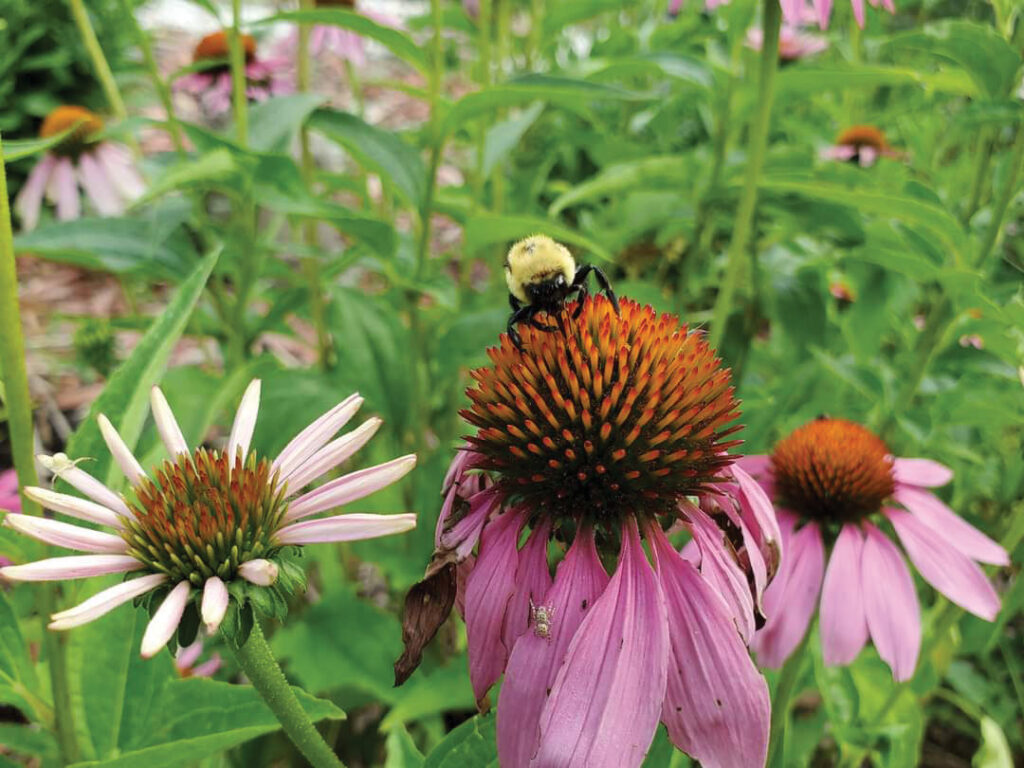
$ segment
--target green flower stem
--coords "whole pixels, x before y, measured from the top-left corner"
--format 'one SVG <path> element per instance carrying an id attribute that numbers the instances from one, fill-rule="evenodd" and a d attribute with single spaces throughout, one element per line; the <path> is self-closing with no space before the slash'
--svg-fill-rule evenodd
<path id="1" fill-rule="evenodd" d="M 748 250 L 753 232 L 759 182 L 765 159 L 778 63 L 779 35 L 781 24 L 781 7 L 778 0 L 765 0 L 763 15 L 763 43 L 760 58 L 758 82 L 759 93 L 754 119 L 750 127 L 749 150 L 745 183 L 739 202 L 722 286 L 715 303 L 710 331 L 710 345 L 717 348 L 723 339 L 728 319 L 733 310 L 736 296 L 746 284 L 750 270 Z"/>
<path id="2" fill-rule="evenodd" d="M 24 341 L 21 322 L 15 257 L 2 140 L 0 136 L 0 329 L 0 368 L 3 372 L 6 411 L 14 464 L 20 489 L 38 484 L 34 460 L 34 434 L 31 399 L 28 387 Z M 65 635 L 44 629 L 57 603 L 59 586 L 53 582 L 40 585 L 39 611 L 44 624 L 43 640 L 50 667 L 51 688 L 54 705 L 54 723 L 62 764 L 76 762 L 78 754 L 67 668 Z M 27 514 L 41 515 L 41 510 L 36 503 L 22 495 L 22 511 Z"/>
<path id="3" fill-rule="evenodd" d="M 112 113 L 119 121 L 127 118 L 127 111 L 114 77 L 88 16 L 83 0 L 68 0 L 73 18 L 83 43 L 89 56 Z"/>
<path id="4" fill-rule="evenodd" d="M 244 673 L 275 716 L 292 742 L 315 768 L 344 768 L 343 764 L 331 748 L 324 740 L 302 707 L 276 661 L 257 621 L 254 625 L 248 639 L 244 645 L 235 649 L 235 654 Z"/>
<path id="5" fill-rule="evenodd" d="M 246 146 L 248 142 L 248 123 L 247 84 L 245 69 L 245 60 L 240 28 L 241 16 L 241 0 L 232 0 L 232 25 L 228 36 L 232 85 L 233 107 L 236 131 L 236 139 L 242 146 Z"/>
<path id="6" fill-rule="evenodd" d="M 1009 169 L 994 206 L 992 219 L 979 249 L 974 258 L 973 264 L 975 268 L 980 268 L 988 257 L 996 242 L 1002 229 L 1006 212 L 1016 190 L 1016 185 L 1024 160 L 1024 125 L 1017 125 L 1016 138 L 1011 156 Z"/>
<path id="7" fill-rule="evenodd" d="M 800 643 L 783 665 L 772 701 L 768 759 L 766 765 L 781 768 L 785 765 L 785 739 L 788 726 L 791 701 L 801 674 L 811 633 L 809 628 Z"/>

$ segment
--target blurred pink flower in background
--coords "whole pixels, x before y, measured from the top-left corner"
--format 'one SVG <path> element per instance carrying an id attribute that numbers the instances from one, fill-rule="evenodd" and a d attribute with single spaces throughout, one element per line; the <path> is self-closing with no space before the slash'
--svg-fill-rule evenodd
<path id="1" fill-rule="evenodd" d="M 928 489 L 949 483 L 953 476 L 951 469 L 929 459 L 892 457 L 884 443 L 863 426 L 849 421 L 824 417 L 804 425 L 779 442 L 771 456 L 750 456 L 739 460 L 775 501 L 786 554 L 778 575 L 764 593 L 766 625 L 758 631 L 753 645 L 760 663 L 771 668 L 781 666 L 805 636 L 820 600 L 820 631 L 824 661 L 829 666 L 851 664 L 870 638 L 897 681 L 908 680 L 914 673 L 921 642 L 920 610 L 913 578 L 898 548 L 876 523 L 888 521 L 919 574 L 950 601 L 991 622 L 1000 610 L 1000 599 L 977 562 L 1007 566 L 1008 554 L 1001 546 L 963 520 Z M 826 541 L 835 541 L 827 558 Z"/>
<path id="2" fill-rule="evenodd" d="M 814 55 L 823 51 L 828 48 L 828 42 L 825 38 L 815 35 L 804 33 L 798 28 L 787 23 L 780 28 L 779 51 L 779 59 L 783 62 L 793 62 Z M 763 31 L 759 28 L 750 28 L 747 33 L 747 45 L 754 50 L 760 51 L 763 44 Z"/>
<path id="3" fill-rule="evenodd" d="M 16 472 L 13 468 L 0 472 L 0 510 L 11 512 L 21 512 L 21 500 L 18 491 L 18 482 Z"/>
<path id="4" fill-rule="evenodd" d="M 175 81 L 174 88 L 195 97 L 209 116 L 218 116 L 228 112 L 231 108 L 233 86 L 229 62 L 229 46 L 227 32 L 219 31 L 205 36 L 197 45 L 193 54 L 193 63 L 211 62 L 211 67 L 182 77 Z M 258 58 L 256 54 L 256 41 L 251 35 L 243 34 L 241 38 L 245 56 L 246 94 L 249 101 L 264 101 L 273 96 L 291 93 L 294 89 L 290 60 L 282 57 Z"/>
<path id="5" fill-rule="evenodd" d="M 82 215 L 79 186 L 98 215 L 114 217 L 123 213 L 128 203 L 142 195 L 145 185 L 127 148 L 122 145 L 97 138 L 104 126 L 101 118 L 83 107 L 67 105 L 54 109 L 45 119 L 40 130 L 40 137 L 46 139 L 67 133 L 58 143 L 47 150 L 31 171 L 14 202 L 14 210 L 18 213 L 23 230 L 29 231 L 37 226 L 43 198 L 55 206 L 57 218 L 62 221 L 76 219 Z"/>
<path id="6" fill-rule="evenodd" d="M 800 25 L 806 17 L 806 0 L 780 0 L 784 20 L 791 25 Z M 816 17 L 821 29 L 826 29 L 829 24 L 833 6 L 833 0 L 814 0 L 813 4 Z M 865 0 L 850 0 L 856 22 L 863 29 L 865 21 Z M 871 6 L 877 9 L 880 5 L 891 14 L 895 12 L 893 0 L 869 0 Z"/>
<path id="7" fill-rule="evenodd" d="M 821 152 L 822 159 L 856 163 L 863 167 L 871 167 L 881 157 L 900 159 L 904 157 L 904 153 L 894 149 L 890 146 L 884 133 L 879 129 L 870 125 L 856 125 L 842 131 L 836 139 L 834 144 Z"/>
<path id="8" fill-rule="evenodd" d="M 357 67 L 363 67 L 366 63 L 366 40 L 356 32 L 338 26 L 327 24 L 317 24 L 311 29 L 309 40 L 310 53 L 314 56 L 332 55 Z M 343 7 L 383 26 L 395 28 L 402 28 L 401 21 L 392 17 L 372 11 L 357 9 L 354 2 L 343 2 L 324 0 L 319 0 L 316 4 L 318 8 L 333 7 Z M 281 41 L 279 55 L 294 59 L 298 45 L 298 26 Z"/>

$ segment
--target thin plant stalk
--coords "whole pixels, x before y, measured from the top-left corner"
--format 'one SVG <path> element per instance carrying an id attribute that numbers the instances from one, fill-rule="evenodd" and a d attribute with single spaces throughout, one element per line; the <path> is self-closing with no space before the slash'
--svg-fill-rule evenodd
<path id="1" fill-rule="evenodd" d="M 25 359 L 25 346 L 21 321 L 14 246 L 2 140 L 0 136 L 0 329 L 0 368 L 3 372 L 3 379 L 9 436 L 19 488 L 38 485 L 34 456 L 34 433 L 31 398 L 29 392 Z M 78 751 L 70 690 L 69 686 L 65 635 L 48 631 L 45 626 L 56 607 L 60 588 L 53 582 L 41 585 L 38 606 L 43 622 L 43 642 L 49 662 L 54 725 L 62 766 L 78 760 Z M 36 503 L 22 495 L 22 509 L 25 514 L 41 515 L 42 511 Z"/>
<path id="2" fill-rule="evenodd" d="M 83 0 L 68 0 L 72 16 L 101 86 L 112 113 L 115 118 L 122 120 L 127 117 L 127 111 L 123 100 L 106 57 L 97 38 L 86 9 Z"/>
<path id="3" fill-rule="evenodd" d="M 753 232 L 759 183 L 765 159 L 778 63 L 779 35 L 781 24 L 781 8 L 778 0 L 765 0 L 763 15 L 763 41 L 760 59 L 758 83 L 759 93 L 754 119 L 750 127 L 749 150 L 745 182 L 738 206 L 733 233 L 728 252 L 725 276 L 714 306 L 710 335 L 710 344 L 716 348 L 721 344 L 729 317 L 733 310 L 736 297 L 748 280 L 748 275 L 752 272 L 748 250 Z"/>
<path id="4" fill-rule="evenodd" d="M 779 680 L 772 698 L 772 707 L 770 725 L 769 750 L 767 765 L 773 768 L 783 768 L 785 760 L 785 742 L 792 697 L 795 692 L 804 663 L 811 633 L 809 628 L 798 646 L 790 655 L 781 669 Z"/>
<path id="5" fill-rule="evenodd" d="M 240 29 L 241 19 L 241 0 L 232 0 L 232 25 L 228 37 L 230 66 L 232 81 L 232 94 L 236 133 L 236 139 L 242 146 L 246 146 L 248 142 L 248 122 L 247 83 L 245 69 L 245 61 Z"/>
<path id="6" fill-rule="evenodd" d="M 324 370 L 332 368 L 332 342 L 326 323 L 326 309 L 322 283 L 319 259 L 310 252 L 301 258 L 302 271 L 306 279 L 310 296 L 310 310 L 317 338 L 318 362 Z M 310 91 L 311 65 L 309 50 L 310 24 L 300 23 L 298 30 L 297 71 L 297 87 L 303 93 Z M 315 175 L 315 161 L 311 150 L 308 126 L 303 122 L 300 132 L 301 166 L 304 182 L 309 190 L 312 186 Z M 313 251 L 318 247 L 317 228 L 316 220 L 306 220 L 303 225 L 303 238 L 308 251 Z M 301 10 L 311 10 L 315 8 L 315 0 L 301 0 L 300 5 Z"/>
<path id="7" fill-rule="evenodd" d="M 257 621 L 245 644 L 234 650 L 242 670 L 281 725 L 291 741 L 315 768 L 345 768 L 330 746 L 326 743 L 301 705 L 276 661 Z"/>
<path id="8" fill-rule="evenodd" d="M 1022 165 L 1024 165 L 1024 125 L 1018 125 L 1008 171 L 994 205 L 992 218 L 987 231 L 975 256 L 973 264 L 975 268 L 980 268 L 988 257 L 994 246 L 1002 229 L 1006 212 L 1015 192 Z"/>

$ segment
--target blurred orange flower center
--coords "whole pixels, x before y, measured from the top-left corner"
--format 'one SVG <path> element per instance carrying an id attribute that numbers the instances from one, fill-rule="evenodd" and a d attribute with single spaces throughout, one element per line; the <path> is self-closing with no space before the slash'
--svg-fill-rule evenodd
<path id="1" fill-rule="evenodd" d="M 856 125 L 845 130 L 835 139 L 838 146 L 870 147 L 881 153 L 889 148 L 885 135 L 880 129 L 869 125 Z"/>
<path id="2" fill-rule="evenodd" d="M 194 49 L 193 62 L 226 59 L 230 56 L 230 48 L 228 36 L 225 31 L 219 31 L 207 35 L 201 39 Z M 244 52 L 246 63 L 250 62 L 255 58 L 256 46 L 255 39 L 250 35 L 243 33 L 240 37 Z"/>

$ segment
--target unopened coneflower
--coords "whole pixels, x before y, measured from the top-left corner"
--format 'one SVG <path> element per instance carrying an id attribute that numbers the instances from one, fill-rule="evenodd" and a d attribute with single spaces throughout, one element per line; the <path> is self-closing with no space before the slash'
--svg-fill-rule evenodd
<path id="1" fill-rule="evenodd" d="M 324 517 L 318 515 L 357 500 L 400 479 L 416 464 L 412 455 L 335 478 L 304 494 L 302 489 L 348 459 L 374 435 L 381 422 L 373 418 L 338 438 L 333 436 L 354 416 L 363 399 L 352 394 L 303 430 L 272 460 L 249 449 L 259 407 L 260 384 L 257 379 L 247 388 L 234 421 L 225 451 L 188 447 L 161 390 L 153 388 L 151 402 L 154 420 L 170 458 L 147 473 L 132 455 L 111 423 L 101 414 L 98 421 L 104 440 L 131 487 L 124 495 L 115 493 L 62 454 L 40 457 L 42 463 L 87 499 L 30 486 L 24 493 L 46 508 L 107 530 L 21 514 L 6 514 L 3 524 L 48 544 L 87 553 L 4 567 L 0 574 L 13 581 L 47 581 L 126 573 L 127 579 L 52 617 L 50 629 L 65 630 L 91 622 L 124 603 L 145 595 L 153 613 L 142 641 L 141 655 L 151 658 L 173 638 L 188 611 L 198 616 L 210 634 L 228 617 L 244 623 L 252 611 L 274 613 L 283 608 L 286 595 L 303 584 L 302 572 L 288 556 L 290 550 L 311 543 L 356 540 L 403 532 L 415 527 L 414 515 L 347 514 Z M 197 620 L 184 623 L 198 628 Z"/>
<path id="2" fill-rule="evenodd" d="M 233 85 L 229 59 L 230 53 L 228 33 L 223 30 L 207 34 L 197 43 L 192 56 L 193 64 L 203 65 L 202 71 L 194 72 L 175 80 L 174 87 L 195 97 L 209 116 L 216 117 L 230 111 Z M 290 61 L 279 57 L 260 58 L 257 54 L 256 40 L 248 34 L 241 34 L 240 39 L 245 60 L 246 94 L 248 100 L 254 102 L 264 101 L 273 96 L 290 93 L 294 89 L 290 74 Z"/>
<path id="3" fill-rule="evenodd" d="M 488 352 L 492 365 L 472 372 L 471 406 L 461 414 L 476 429 L 455 459 L 443 486 L 444 502 L 436 534 L 436 550 L 426 578 L 409 593 L 404 624 L 405 654 L 395 666 L 399 682 L 413 671 L 424 647 L 455 602 L 458 582 L 466 621 L 471 682 L 479 705 L 504 671 L 497 707 L 498 751 L 503 768 L 530 766 L 639 766 L 661 720 L 675 744 L 707 765 L 746 767 L 763 764 L 768 736 L 769 692 L 745 649 L 758 620 L 760 596 L 779 558 L 779 536 L 771 505 L 757 484 L 733 463 L 738 410 L 729 375 L 701 334 L 679 325 L 677 318 L 624 299 L 618 314 L 604 295 L 586 299 L 577 319 L 570 303 L 560 318 L 563 331 L 548 333 L 524 325 L 521 351 L 506 337 Z M 685 529 L 697 540 L 701 557 L 699 569 L 679 555 L 668 537 Z M 549 559 L 560 560 L 552 580 Z"/>
<path id="4" fill-rule="evenodd" d="M 928 489 L 950 483 L 952 470 L 934 461 L 921 458 L 893 458 L 884 442 L 865 427 L 843 419 L 823 417 L 801 427 L 779 442 L 770 456 L 747 457 L 741 461 L 773 497 L 778 513 L 786 554 L 779 573 L 765 593 L 766 626 L 758 632 L 754 644 L 760 662 L 770 667 L 780 666 L 801 642 L 820 602 L 819 621 L 823 655 L 826 665 L 844 665 L 853 661 L 870 638 L 898 681 L 909 679 L 914 672 L 921 641 L 920 609 L 912 575 L 900 551 L 880 525 L 887 520 L 919 574 L 952 602 L 988 621 L 1000 611 L 999 597 L 977 563 L 1008 564 L 1007 551 L 957 515 Z"/>
<path id="5" fill-rule="evenodd" d="M 67 105 L 54 108 L 43 121 L 39 134 L 43 140 L 63 135 L 61 139 L 47 150 L 31 171 L 14 202 L 23 229 L 27 231 L 37 227 L 43 198 L 55 206 L 58 220 L 78 219 L 82 214 L 80 187 L 96 213 L 102 216 L 115 216 L 123 213 L 128 203 L 142 195 L 145 186 L 128 149 L 122 145 L 100 138 L 105 123 L 97 114 L 81 106 Z"/>
<path id="6" fill-rule="evenodd" d="M 833 145 L 825 149 L 821 154 L 824 159 L 855 163 L 863 167 L 871 167 L 881 156 L 896 159 L 903 157 L 903 153 L 891 147 L 883 131 L 872 125 L 855 125 L 841 132 Z"/>

